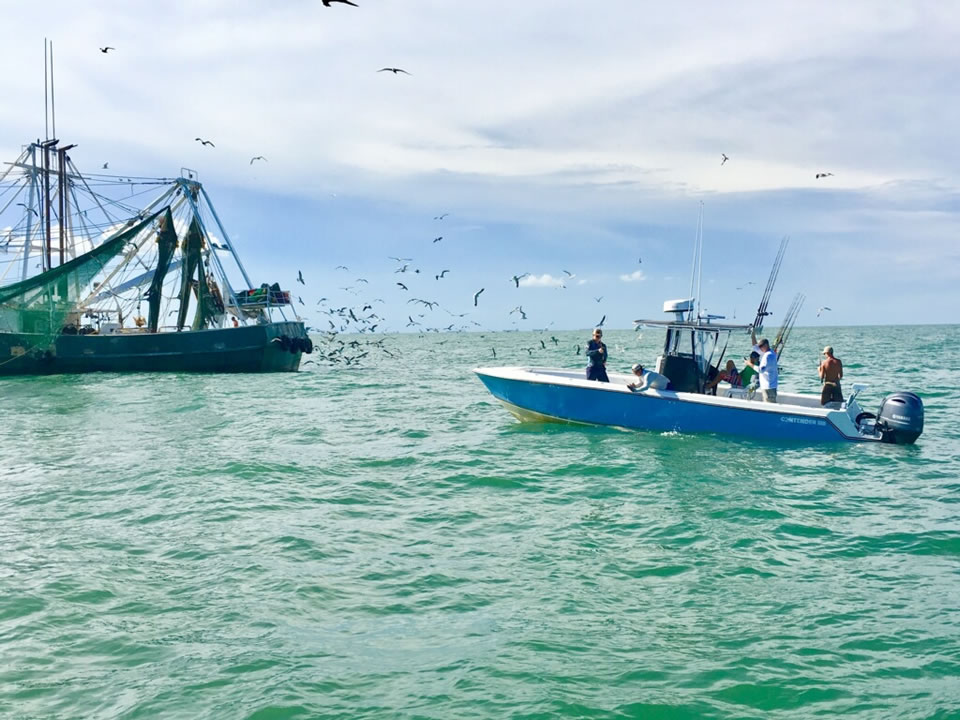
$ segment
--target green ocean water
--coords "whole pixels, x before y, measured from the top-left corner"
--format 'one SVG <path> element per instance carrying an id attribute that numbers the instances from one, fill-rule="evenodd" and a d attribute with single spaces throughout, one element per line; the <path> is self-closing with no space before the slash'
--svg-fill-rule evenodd
<path id="1" fill-rule="evenodd" d="M 887 391 L 915 390 L 926 404 L 926 431 L 914 447 L 871 444 L 809 447 L 711 435 L 693 436 L 516 423 L 471 373 L 472 367 L 502 364 L 582 366 L 573 348 L 589 339 L 587 331 L 386 336 L 391 358 L 372 345 L 359 367 L 309 365 L 299 374 L 253 376 L 121 375 L 0 379 L 0 404 L 5 430 L 0 452 L 0 716 L 4 718 L 804 718 L 960 718 L 960 326 L 797 329 L 782 360 L 782 389 L 815 391 L 818 351 L 829 342 L 846 364 L 846 383 L 870 383 L 863 405 L 873 411 Z M 612 369 L 654 359 L 661 336 L 608 329 Z"/>

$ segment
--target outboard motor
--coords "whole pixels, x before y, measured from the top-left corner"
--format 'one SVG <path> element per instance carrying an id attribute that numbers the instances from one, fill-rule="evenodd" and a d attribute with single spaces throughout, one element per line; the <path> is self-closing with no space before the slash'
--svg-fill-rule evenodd
<path id="1" fill-rule="evenodd" d="M 919 396 L 910 392 L 898 392 L 885 397 L 881 404 L 877 414 L 876 428 L 880 433 L 883 442 L 902 444 L 913 444 L 922 432 L 924 421 L 923 404 Z"/>

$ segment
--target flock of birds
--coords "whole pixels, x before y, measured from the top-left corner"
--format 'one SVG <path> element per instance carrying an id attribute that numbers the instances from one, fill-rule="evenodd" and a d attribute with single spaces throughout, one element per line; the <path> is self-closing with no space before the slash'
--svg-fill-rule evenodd
<path id="1" fill-rule="evenodd" d="M 317 301 L 315 308 L 327 316 L 327 327 L 308 327 L 309 331 L 320 334 L 324 344 L 316 357 L 331 364 L 353 365 L 368 355 L 372 347 L 391 357 L 395 356 L 384 344 L 384 340 L 343 340 L 339 336 L 345 333 L 365 334 L 374 333 L 386 320 L 376 311 L 374 306 L 385 302 L 381 297 L 335 308 L 325 296 Z M 408 313 L 405 328 L 413 328 L 422 332 L 460 332 L 481 324 L 471 320 L 463 321 L 470 313 L 456 313 L 441 307 L 439 302 L 411 296 L 406 303 L 424 311 Z M 426 326 L 427 313 L 440 309 L 457 320 L 445 326 Z M 407 274 L 414 278 L 421 275 L 421 269 L 411 267 L 412 258 L 391 257 L 397 264 L 394 274 Z M 360 6 L 350 0 L 322 0 L 322 6 L 329 8 L 335 3 L 356 7 Z M 521 304 L 509 311 L 509 316 L 518 315 L 521 321 L 526 321 L 529 317 Z M 375 72 L 411 75 L 407 70 L 399 67 L 383 67 Z M 530 273 L 522 273 L 509 277 L 516 289 Z M 486 289 L 482 287 L 472 294 L 472 307 L 479 307 L 480 298 Z M 212 140 L 198 136 L 194 139 L 204 147 L 217 148 Z M 443 280 L 452 270 L 445 268 L 433 274 L 435 282 Z M 410 292 L 410 283 L 398 280 L 394 284 L 404 292 Z M 833 176 L 833 172 L 817 172 L 814 176 L 818 180 Z M 359 294 L 355 286 L 347 286 L 339 289 L 355 295 Z M 298 270 L 296 282 L 307 287 L 302 271 Z M 252 156 L 248 164 L 268 160 L 262 155 Z M 103 55 L 116 50 L 114 46 L 98 48 Z M 443 213 L 433 217 L 433 221 L 443 221 L 450 213 Z M 722 152 L 720 166 L 725 165 L 731 158 Z M 357 277 L 355 283 L 369 286 L 369 280 Z M 444 240 L 444 235 L 438 235 L 431 241 L 434 245 Z M 594 327 L 602 327 L 607 319 L 604 314 Z M 832 308 L 824 306 L 818 309 L 817 317 Z M 749 281 L 735 289 L 741 290 L 756 283 Z M 568 279 L 575 277 L 573 272 L 562 270 Z M 541 349 L 547 349 L 544 337 L 539 339 Z M 576 355 L 581 355 L 581 345 L 573 347 Z M 346 266 L 340 265 L 334 270 L 350 271 Z M 549 339 L 555 345 L 560 343 L 552 334 Z M 297 295 L 297 302 L 304 306 L 308 305 Z M 532 354 L 536 347 L 522 348 Z M 593 298 L 598 304 L 603 300 L 603 296 Z M 496 349 L 491 347 L 492 354 L 496 359 Z M 103 169 L 108 169 L 109 163 L 103 163 Z M 311 359 L 304 364 L 317 362 Z"/>

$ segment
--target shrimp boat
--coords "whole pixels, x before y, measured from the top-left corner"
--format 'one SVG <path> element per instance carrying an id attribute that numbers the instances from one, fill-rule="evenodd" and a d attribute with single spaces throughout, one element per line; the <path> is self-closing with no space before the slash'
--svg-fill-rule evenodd
<path id="1" fill-rule="evenodd" d="M 489 391 L 520 421 L 569 423 L 665 432 L 730 434 L 770 440 L 787 440 L 805 443 L 856 442 L 914 443 L 922 432 L 924 416 L 922 399 L 912 392 L 898 392 L 886 396 L 875 414 L 863 410 L 856 399 L 867 386 L 857 383 L 847 401 L 822 404 L 819 395 L 778 392 L 775 402 L 764 402 L 759 390 L 720 384 L 716 395 L 706 393 L 708 380 L 719 367 L 731 336 L 761 329 L 771 294 L 787 244 L 782 243 L 753 325 L 721 324 L 722 316 L 701 314 L 693 297 L 665 302 L 662 310 L 673 317 L 668 321 L 636 320 L 636 325 L 665 329 L 664 347 L 656 362 L 656 370 L 670 379 L 670 389 L 633 391 L 626 386 L 636 380 L 634 376 L 608 372 L 610 383 L 585 380 L 583 370 L 536 367 L 483 367 L 474 371 Z M 803 295 L 796 296 L 773 345 L 782 349 L 802 305 Z M 694 276 L 699 276 L 699 249 L 695 249 Z M 698 243 L 702 243 L 702 219 L 698 232 Z"/>
<path id="2" fill-rule="evenodd" d="M 289 293 L 275 284 L 253 283 L 195 171 L 185 169 L 175 178 L 119 177 L 105 173 L 81 174 L 68 154 L 74 147 L 52 139 L 26 145 L 17 159 L 0 170 L 0 375 L 47 374 L 53 373 L 178 371 L 183 372 L 250 372 L 297 371 L 302 354 L 313 351 L 303 323 L 293 313 Z"/>

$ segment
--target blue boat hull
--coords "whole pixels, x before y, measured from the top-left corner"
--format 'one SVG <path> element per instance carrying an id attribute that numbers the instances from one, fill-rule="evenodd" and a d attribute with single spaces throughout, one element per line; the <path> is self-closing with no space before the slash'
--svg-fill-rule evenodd
<path id="1" fill-rule="evenodd" d="M 791 412 L 782 406 L 743 402 L 743 408 L 693 400 L 687 394 L 670 392 L 632 393 L 618 386 L 597 383 L 595 388 L 562 382 L 532 381 L 502 377 L 479 370 L 478 375 L 489 391 L 519 418 L 610 426 L 630 429 L 687 433 L 726 433 L 758 438 L 816 443 L 854 441 L 864 438 L 845 436 L 829 418 L 811 416 L 802 412 Z"/>

